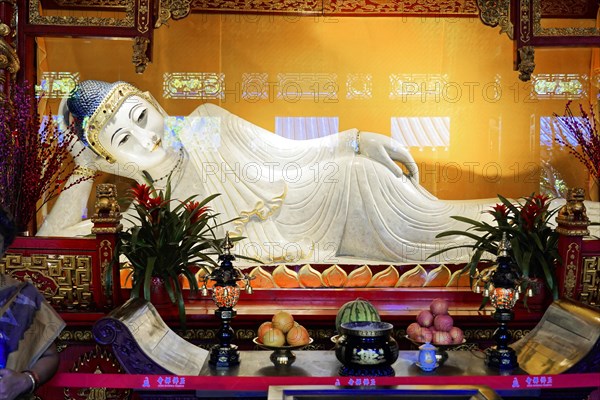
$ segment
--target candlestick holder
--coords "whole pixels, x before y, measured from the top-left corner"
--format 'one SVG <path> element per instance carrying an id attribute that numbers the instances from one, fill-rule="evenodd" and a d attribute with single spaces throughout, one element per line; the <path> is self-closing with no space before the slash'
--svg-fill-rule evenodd
<path id="1" fill-rule="evenodd" d="M 204 277 L 203 287 L 201 291 L 202 295 L 208 295 L 209 290 L 212 291 L 212 298 L 217 307 L 214 314 L 219 318 L 221 325 L 217 335 L 219 343 L 213 346 L 210 351 L 209 364 L 219 369 L 225 369 L 240 364 L 240 358 L 237 345 L 231 343 L 234 337 L 234 331 L 230 323 L 237 314 L 234 308 L 238 301 L 241 291 L 240 285 L 237 283 L 245 280 L 245 289 L 248 294 L 252 294 L 252 288 L 249 283 L 251 279 L 247 274 L 243 274 L 238 268 L 234 267 L 232 262 L 236 257 L 229 252 L 233 246 L 228 234 L 226 234 L 223 252 L 219 257 L 220 265 L 207 276 Z M 206 284 L 209 280 L 214 281 L 214 285 L 209 289 Z"/>
<path id="2" fill-rule="evenodd" d="M 519 297 L 520 280 L 521 278 L 519 273 L 511 261 L 510 252 L 510 243 L 507 238 L 505 233 L 500 243 L 497 260 L 497 266 L 491 277 L 489 285 L 484 292 L 484 296 L 489 297 L 491 303 L 495 310 L 493 317 L 499 324 L 493 335 L 496 345 L 486 349 L 486 364 L 491 367 L 503 370 L 512 370 L 518 367 L 518 363 L 515 351 L 508 345 L 512 340 L 512 336 L 508 329 L 508 323 L 514 319 L 514 306 Z"/>

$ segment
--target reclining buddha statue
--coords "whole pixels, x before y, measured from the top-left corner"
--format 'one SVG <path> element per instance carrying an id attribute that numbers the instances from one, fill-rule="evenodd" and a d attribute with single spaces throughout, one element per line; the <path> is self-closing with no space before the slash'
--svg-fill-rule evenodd
<path id="1" fill-rule="evenodd" d="M 457 243 L 455 238 L 435 238 L 438 233 L 452 229 L 464 229 L 464 225 L 449 217 L 456 215 L 475 219 L 492 218 L 485 211 L 498 200 L 442 201 L 420 186 L 417 165 L 409 151 L 398 142 L 384 135 L 352 129 L 321 138 L 300 141 L 283 138 L 259 127 L 213 104 L 202 104 L 184 119 L 176 119 L 175 134 L 165 128 L 167 119 L 172 120 L 150 94 L 124 82 L 82 81 L 68 99 L 62 100 L 60 112 L 67 121 L 75 121 L 82 145 L 78 171 L 104 171 L 133 178 L 143 184 L 146 173 L 160 189 L 170 178 L 174 198 L 184 199 L 196 194 L 202 197 L 220 193 L 210 204 L 224 222 L 237 217 L 223 228 L 246 238 L 238 243 L 237 253 L 271 262 L 339 262 L 345 258 L 389 262 L 416 262 L 425 260 L 432 252 Z M 54 236 L 88 235 L 91 230 L 91 221 L 80 218 L 92 188 L 92 181 L 86 181 L 62 193 L 39 230 L 39 235 Z M 468 255 L 446 253 L 439 258 L 467 259 Z"/>

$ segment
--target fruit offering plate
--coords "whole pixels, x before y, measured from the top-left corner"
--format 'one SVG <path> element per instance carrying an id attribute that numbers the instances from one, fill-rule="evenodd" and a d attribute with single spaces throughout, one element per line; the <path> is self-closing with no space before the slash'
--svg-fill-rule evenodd
<path id="1" fill-rule="evenodd" d="M 453 349 L 466 343 L 466 339 L 463 339 L 461 343 L 444 345 L 430 343 L 438 349 L 436 357 L 438 361 L 439 365 L 442 365 L 446 361 L 448 357 L 447 350 Z M 426 343 L 422 342 L 419 342 L 413 339 L 406 335 L 405 338 L 417 347 L 417 348 Z"/>
<path id="2" fill-rule="evenodd" d="M 305 344 L 299 345 L 275 346 L 270 346 L 260 342 L 257 336 L 253 340 L 254 344 L 264 349 L 269 350 L 273 350 L 273 352 L 270 356 L 270 360 L 272 361 L 275 366 L 291 366 L 295 360 L 296 357 L 292 350 L 297 350 L 309 345 L 313 343 L 313 338 L 309 338 L 309 342 Z"/>

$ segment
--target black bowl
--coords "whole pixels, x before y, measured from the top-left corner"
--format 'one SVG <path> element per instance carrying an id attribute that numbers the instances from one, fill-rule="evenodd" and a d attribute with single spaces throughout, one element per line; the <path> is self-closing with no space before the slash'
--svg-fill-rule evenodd
<path id="1" fill-rule="evenodd" d="M 358 321 L 356 322 L 350 322 L 342 323 L 340 329 L 340 333 L 346 335 L 350 336 L 367 337 L 373 337 L 388 336 L 392 333 L 393 325 L 390 323 L 384 322 L 362 321 Z"/>

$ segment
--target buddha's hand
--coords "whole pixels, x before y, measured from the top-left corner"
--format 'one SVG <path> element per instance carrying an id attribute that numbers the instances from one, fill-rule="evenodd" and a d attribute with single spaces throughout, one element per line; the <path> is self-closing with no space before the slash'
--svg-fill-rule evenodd
<path id="1" fill-rule="evenodd" d="M 379 134 L 367 132 L 361 132 L 359 139 L 359 150 L 360 154 L 364 155 L 384 165 L 398 177 L 403 177 L 407 176 L 416 182 L 419 182 L 419 175 L 418 166 L 407 148 L 397 141 L 387 136 Z M 399 162 L 405 168 L 408 173 L 405 173 L 401 167 L 395 162 Z"/>

